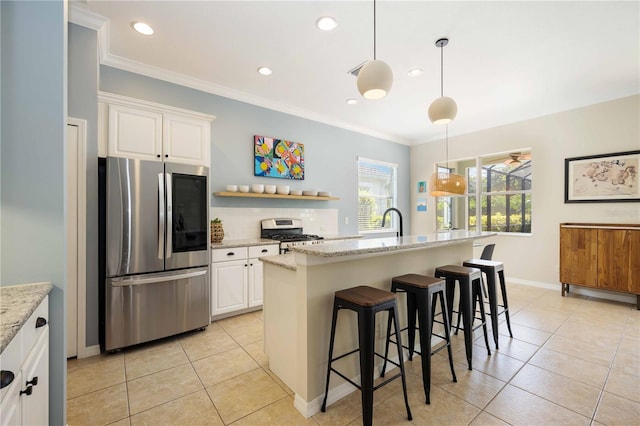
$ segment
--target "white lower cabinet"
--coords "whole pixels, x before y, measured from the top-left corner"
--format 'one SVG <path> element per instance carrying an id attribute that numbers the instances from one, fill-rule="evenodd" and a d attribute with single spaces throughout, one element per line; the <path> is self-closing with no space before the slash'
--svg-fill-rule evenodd
<path id="1" fill-rule="evenodd" d="M 49 425 L 49 351 L 48 308 L 48 297 L 45 298 L 5 349 L 0 357 L 0 363 L 3 375 L 13 374 L 13 379 L 9 385 L 1 389 L 0 414 L 0 426 L 17 425 Z"/>
<path id="2" fill-rule="evenodd" d="M 260 307 L 263 302 L 263 264 L 257 257 L 276 255 L 279 253 L 279 245 L 268 245 L 232 248 L 228 249 L 224 248 L 212 250 L 212 266 L 211 271 L 212 287 L 211 291 L 212 299 L 212 318 L 237 314 Z"/>

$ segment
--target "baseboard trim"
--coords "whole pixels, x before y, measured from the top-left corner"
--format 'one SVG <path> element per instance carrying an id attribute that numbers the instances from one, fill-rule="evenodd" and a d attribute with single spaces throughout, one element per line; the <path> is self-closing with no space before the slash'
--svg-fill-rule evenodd
<path id="1" fill-rule="evenodd" d="M 570 292 L 576 294 L 583 295 L 583 296 L 609 300 L 633 304 L 635 305 L 637 300 L 635 295 L 631 294 L 620 293 L 596 289 L 574 285 L 570 285 Z M 514 284 L 518 284 L 554 290 L 561 291 L 561 286 L 558 282 L 557 284 L 513 278 L 508 278 L 507 281 Z"/>
<path id="2" fill-rule="evenodd" d="M 101 353 L 99 345 L 95 345 L 93 346 L 85 347 L 83 351 L 82 350 L 80 355 L 80 352 L 77 357 L 78 359 L 85 358 L 92 356 L 98 355 Z"/>

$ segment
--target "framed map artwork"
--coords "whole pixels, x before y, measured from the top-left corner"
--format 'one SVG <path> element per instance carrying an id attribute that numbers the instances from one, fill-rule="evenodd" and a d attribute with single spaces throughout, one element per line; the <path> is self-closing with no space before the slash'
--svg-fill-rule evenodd
<path id="1" fill-rule="evenodd" d="M 298 180 L 304 180 L 304 144 L 266 136 L 254 135 L 254 175 L 258 176 L 280 178 Z"/>

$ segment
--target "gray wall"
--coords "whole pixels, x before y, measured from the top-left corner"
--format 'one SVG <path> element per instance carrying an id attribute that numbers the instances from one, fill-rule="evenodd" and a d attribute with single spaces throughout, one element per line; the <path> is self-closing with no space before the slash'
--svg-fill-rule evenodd
<path id="1" fill-rule="evenodd" d="M 50 350 L 49 361 L 50 383 L 50 425 L 62 425 L 65 421 L 66 400 L 65 321 L 65 254 L 64 191 L 66 96 L 66 3 L 59 1 L 35 2 L 14 2 L 2 1 L 1 70 L 2 133 L 1 146 L 1 208 L 0 229 L 2 250 L 0 284 L 7 285 L 44 281 L 52 281 L 53 289 L 49 297 Z"/>
<path id="2" fill-rule="evenodd" d="M 97 93 L 98 83 L 97 32 L 74 24 L 69 24 L 68 63 L 68 116 L 87 120 L 87 132 L 86 163 L 87 167 L 86 198 L 86 257 L 87 261 L 86 272 L 86 301 L 93 301 L 86 311 L 87 324 L 96 324 L 86 331 L 86 346 L 99 345 L 97 332 L 93 329 L 98 325 L 98 312 L 97 307 L 98 293 L 98 240 L 97 235 L 98 223 L 97 126 Z"/>

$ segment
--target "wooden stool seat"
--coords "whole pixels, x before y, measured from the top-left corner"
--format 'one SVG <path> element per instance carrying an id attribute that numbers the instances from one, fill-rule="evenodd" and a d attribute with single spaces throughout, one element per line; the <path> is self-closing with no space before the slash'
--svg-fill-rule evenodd
<path id="1" fill-rule="evenodd" d="M 400 284 L 404 284 L 423 289 L 428 288 L 433 285 L 444 284 L 443 279 L 423 275 L 415 274 L 407 274 L 400 276 L 392 278 L 392 282 Z"/>
<path id="2" fill-rule="evenodd" d="M 408 420 L 412 420 L 408 401 L 406 380 L 400 336 L 395 294 L 384 290 L 366 286 L 359 286 L 335 292 L 331 328 L 325 393 L 321 408 L 322 413 L 326 411 L 329 383 L 331 372 L 335 373 L 361 391 L 363 425 L 371 426 L 373 421 L 373 392 L 396 378 L 401 377 Z M 342 309 L 348 309 L 357 312 L 358 336 L 359 346 L 355 350 L 334 357 L 333 353 L 338 312 Z M 375 352 L 376 335 L 375 330 L 375 313 L 387 311 L 389 315 L 389 322 L 393 317 L 397 338 L 398 358 L 398 362 L 386 359 L 388 354 L 383 356 Z M 332 366 L 333 362 L 359 352 L 360 370 L 360 384 L 354 382 Z M 374 361 L 375 355 L 399 367 L 401 372 L 374 387 Z"/>

